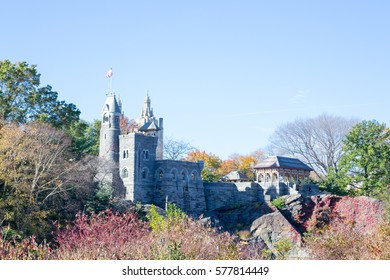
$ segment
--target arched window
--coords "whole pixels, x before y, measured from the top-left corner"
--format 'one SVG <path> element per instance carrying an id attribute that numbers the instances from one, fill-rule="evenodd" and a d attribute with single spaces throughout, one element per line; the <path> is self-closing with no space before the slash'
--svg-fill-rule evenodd
<path id="1" fill-rule="evenodd" d="M 171 171 L 172 176 L 172 180 L 175 181 L 177 180 L 177 174 L 175 173 L 178 173 L 174 170 Z"/>
<path id="2" fill-rule="evenodd" d="M 156 179 L 160 181 L 164 178 L 164 171 L 160 168 L 159 168 L 156 173 Z"/>
<path id="3" fill-rule="evenodd" d="M 103 116 L 103 123 L 107 123 L 109 120 L 108 114 L 106 112 Z"/>
<path id="4" fill-rule="evenodd" d="M 127 168 L 123 168 L 122 171 L 122 178 L 127 178 L 128 176 L 128 172 Z"/>
<path id="5" fill-rule="evenodd" d="M 197 180 L 197 173 L 198 172 L 194 171 L 191 173 L 191 180 L 194 182 L 198 181 Z"/>
<path id="6" fill-rule="evenodd" d="M 187 178 L 185 171 L 182 171 L 181 175 L 181 179 L 184 180 L 186 180 L 186 176 Z"/>

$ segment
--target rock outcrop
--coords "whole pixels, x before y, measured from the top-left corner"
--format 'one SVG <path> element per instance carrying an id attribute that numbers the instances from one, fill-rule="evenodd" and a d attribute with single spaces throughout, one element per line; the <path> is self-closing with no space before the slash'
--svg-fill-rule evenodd
<path id="1" fill-rule="evenodd" d="M 301 235 L 291 224 L 279 211 L 275 211 L 275 212 L 265 215 L 255 220 L 252 224 L 250 229 L 251 235 L 255 238 L 260 237 L 265 243 L 269 249 L 274 250 L 274 244 L 282 240 L 288 240 L 295 244 L 300 245 L 301 241 Z"/>
<path id="2" fill-rule="evenodd" d="M 336 226 L 341 223 L 348 224 L 359 230 L 368 232 L 376 228 L 384 220 L 384 207 L 382 202 L 376 199 L 361 196 L 359 197 L 353 197 L 330 195 L 331 194 L 307 197 L 297 194 L 298 195 L 284 196 L 285 207 L 280 211 L 286 218 L 301 234 L 309 230 L 326 226 Z"/>

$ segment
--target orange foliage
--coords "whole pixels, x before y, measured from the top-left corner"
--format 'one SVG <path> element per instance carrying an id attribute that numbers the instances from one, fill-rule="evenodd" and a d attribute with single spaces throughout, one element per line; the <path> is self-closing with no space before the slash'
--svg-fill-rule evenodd
<path id="1" fill-rule="evenodd" d="M 205 165 L 205 172 L 212 174 L 216 178 L 220 178 L 225 175 L 232 171 L 237 170 L 245 174 L 249 179 L 254 179 L 254 171 L 253 167 L 263 158 L 264 154 L 260 149 L 248 155 L 242 155 L 237 153 L 230 155 L 227 160 L 222 160 L 217 156 L 211 153 L 205 152 L 207 151 L 195 150 L 190 152 L 187 156 L 186 160 L 195 162 L 200 160 L 204 161 Z"/>
<path id="2" fill-rule="evenodd" d="M 121 115 L 120 118 L 120 128 L 121 134 L 127 134 L 133 131 L 134 131 L 135 127 L 136 127 L 136 123 L 133 119 L 129 120 L 129 118 L 125 116 Z"/>

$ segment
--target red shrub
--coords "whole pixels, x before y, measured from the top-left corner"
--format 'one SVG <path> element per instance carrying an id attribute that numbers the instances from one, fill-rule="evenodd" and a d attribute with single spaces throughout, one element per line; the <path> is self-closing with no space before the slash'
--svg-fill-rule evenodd
<path id="1" fill-rule="evenodd" d="M 120 215 L 113 214 L 109 209 L 104 212 L 89 217 L 84 214 L 77 215 L 74 225 L 67 225 L 65 229 L 59 230 L 57 240 L 59 247 L 56 253 L 58 259 L 135 259 L 139 258 L 140 250 L 144 248 L 141 244 L 146 243 L 149 235 L 149 228 L 146 223 L 140 221 L 135 213 L 128 213 Z"/>
<path id="2" fill-rule="evenodd" d="M 33 235 L 31 238 L 21 240 L 21 242 L 17 241 L 15 237 L 10 240 L 4 240 L 1 231 L 0 227 L 0 260 L 43 260 L 50 259 L 52 255 L 52 250 L 49 245 L 44 243 L 38 245 Z"/>

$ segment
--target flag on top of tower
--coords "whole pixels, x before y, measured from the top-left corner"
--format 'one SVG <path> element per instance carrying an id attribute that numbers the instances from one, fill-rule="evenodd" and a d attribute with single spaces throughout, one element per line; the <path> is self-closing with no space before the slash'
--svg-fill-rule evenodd
<path id="1" fill-rule="evenodd" d="M 110 78 L 112 77 L 113 73 L 112 68 L 110 68 L 106 74 L 107 77 Z"/>

